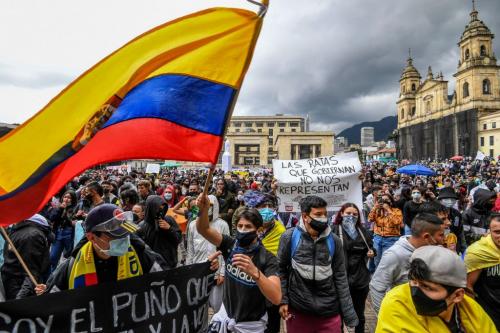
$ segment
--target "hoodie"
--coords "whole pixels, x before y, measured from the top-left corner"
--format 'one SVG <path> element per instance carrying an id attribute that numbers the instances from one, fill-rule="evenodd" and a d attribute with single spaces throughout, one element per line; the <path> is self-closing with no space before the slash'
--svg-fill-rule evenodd
<path id="1" fill-rule="evenodd" d="M 196 220 L 190 222 L 187 231 L 187 252 L 186 263 L 187 265 L 205 262 L 207 261 L 207 257 L 217 251 L 216 246 L 211 243 L 198 233 L 196 226 Z M 213 195 L 208 195 L 212 208 L 212 218 L 209 223 L 210 227 L 216 230 L 223 235 L 229 235 L 229 228 L 227 222 L 223 220 L 219 217 L 219 206 L 217 198 Z M 225 268 L 223 257 L 219 255 L 219 260 L 220 266 L 218 275 L 224 276 Z"/>
<path id="2" fill-rule="evenodd" d="M 472 207 L 464 211 L 462 220 L 464 233 L 467 244 L 469 245 L 479 239 L 485 234 L 489 228 L 488 218 L 494 205 L 489 201 L 497 197 L 495 192 L 483 189 L 478 189 L 474 194 L 474 203 Z"/>
<path id="3" fill-rule="evenodd" d="M 408 272 L 410 264 L 410 258 L 415 249 L 409 242 L 408 239 L 412 236 L 401 236 L 392 247 L 385 251 L 373 276 L 369 285 L 372 302 L 375 311 L 378 313 L 383 299 L 386 293 L 395 286 L 408 282 Z"/>
<path id="4" fill-rule="evenodd" d="M 147 198 L 144 218 L 144 222 L 137 233 L 152 250 L 162 256 L 170 268 L 176 268 L 178 260 L 177 250 L 178 246 L 182 240 L 182 233 L 174 219 L 169 216 L 164 216 L 163 218 L 171 227 L 167 230 L 159 228 L 158 220 L 158 216 L 161 206 L 167 204 L 165 200 L 161 197 L 156 195 L 151 195 Z"/>

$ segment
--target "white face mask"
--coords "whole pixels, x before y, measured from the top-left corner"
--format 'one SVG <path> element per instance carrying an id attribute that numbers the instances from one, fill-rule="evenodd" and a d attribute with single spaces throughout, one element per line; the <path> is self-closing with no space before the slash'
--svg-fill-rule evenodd
<path id="1" fill-rule="evenodd" d="M 441 202 L 445 207 L 449 208 L 453 207 L 456 201 L 457 200 L 450 198 L 446 198 L 448 199 L 442 199 Z"/>
<path id="2" fill-rule="evenodd" d="M 172 193 L 166 193 L 165 192 L 164 197 L 166 200 L 171 200 L 173 196 Z"/>

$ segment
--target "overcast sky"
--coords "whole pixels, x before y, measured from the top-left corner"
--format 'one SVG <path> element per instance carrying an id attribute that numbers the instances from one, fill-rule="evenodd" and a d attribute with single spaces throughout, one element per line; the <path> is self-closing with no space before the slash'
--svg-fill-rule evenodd
<path id="1" fill-rule="evenodd" d="M 314 129 L 321 129 L 339 131 L 355 123 L 378 120 L 385 116 L 394 115 L 400 73 L 406 62 L 408 47 L 412 48 L 414 63 L 424 78 L 429 64 L 437 74 L 441 70 L 451 85 L 450 92 L 454 89 L 453 77 L 458 61 L 458 40 L 468 21 L 471 8 L 471 0 L 301 0 L 272 0 L 251 66 L 243 86 L 235 111 L 236 115 L 268 115 L 278 113 L 305 115 L 310 114 Z M 79 1 L 47 0 L 0 1 L 0 122 L 21 123 L 38 111 L 69 83 L 101 59 L 136 36 L 157 25 L 188 13 L 215 6 L 254 7 L 243 0 L 197 0 L 185 1 L 163 0 L 91 0 Z M 500 0 L 478 0 L 479 16 L 495 34 L 500 35 Z M 499 55 L 499 40 L 494 40 L 494 48 Z"/>

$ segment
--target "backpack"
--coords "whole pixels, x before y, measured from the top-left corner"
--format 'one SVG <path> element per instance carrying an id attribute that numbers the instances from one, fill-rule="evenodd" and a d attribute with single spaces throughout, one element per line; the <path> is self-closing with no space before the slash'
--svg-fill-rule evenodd
<path id="1" fill-rule="evenodd" d="M 300 230 L 296 227 L 295 227 L 292 233 L 291 242 L 291 258 L 293 258 L 296 252 L 302 234 Z M 330 255 L 333 258 L 335 251 L 335 242 L 332 233 L 330 233 L 326 240 Z"/>

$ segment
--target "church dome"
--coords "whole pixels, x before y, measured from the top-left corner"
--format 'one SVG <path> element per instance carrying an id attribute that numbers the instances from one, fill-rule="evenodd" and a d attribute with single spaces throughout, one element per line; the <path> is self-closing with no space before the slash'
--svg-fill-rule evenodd
<path id="1" fill-rule="evenodd" d="M 478 15 L 478 11 L 474 8 L 470 14 L 471 18 L 470 22 L 467 24 L 463 33 L 460 40 L 461 42 L 469 38 L 480 36 L 489 36 L 493 38 L 495 36 L 491 32 L 489 28 L 487 27 L 483 21 L 479 20 Z"/>
<path id="2" fill-rule="evenodd" d="M 407 79 L 410 78 L 416 78 L 420 79 L 421 77 L 418 71 L 413 65 L 413 61 L 411 57 L 410 56 L 407 60 L 407 65 L 404 69 L 401 76 L 401 80 Z"/>

